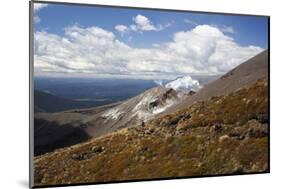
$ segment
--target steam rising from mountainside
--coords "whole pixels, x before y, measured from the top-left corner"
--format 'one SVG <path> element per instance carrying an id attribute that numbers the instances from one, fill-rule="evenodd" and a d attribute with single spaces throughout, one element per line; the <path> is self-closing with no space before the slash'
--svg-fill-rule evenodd
<path id="1" fill-rule="evenodd" d="M 154 80 L 154 84 L 155 83 L 160 86 L 163 86 L 163 81 L 161 80 Z"/>
<path id="2" fill-rule="evenodd" d="M 177 91 L 179 91 L 188 92 L 192 90 L 192 91 L 196 91 L 200 89 L 201 87 L 198 80 L 194 80 L 189 76 L 182 76 L 184 77 L 180 77 L 170 82 L 165 85 L 166 88 L 171 88 Z"/>
<path id="3" fill-rule="evenodd" d="M 193 91 L 197 91 L 202 87 L 199 82 L 198 80 L 193 79 L 189 76 L 182 76 L 184 77 L 179 77 L 172 81 L 171 81 L 164 85 L 162 80 L 154 80 L 154 81 L 157 85 L 162 86 L 169 89 L 174 89 L 176 91 L 186 92 Z"/>

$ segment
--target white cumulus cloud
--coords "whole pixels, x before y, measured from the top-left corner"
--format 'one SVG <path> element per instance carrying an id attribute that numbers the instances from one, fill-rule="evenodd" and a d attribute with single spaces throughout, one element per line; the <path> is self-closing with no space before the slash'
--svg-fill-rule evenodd
<path id="1" fill-rule="evenodd" d="M 128 31 L 128 27 L 124 25 L 119 24 L 121 25 L 117 25 L 115 26 L 115 30 L 116 30 L 121 33 L 124 33 Z"/>
<path id="2" fill-rule="evenodd" d="M 144 31 L 148 31 L 157 30 L 156 26 L 154 26 L 150 20 L 146 17 L 140 14 L 139 14 L 135 17 L 133 17 L 133 21 L 134 21 L 136 26 L 138 30 Z"/>
<path id="3" fill-rule="evenodd" d="M 131 32 L 137 32 L 154 31 L 160 31 L 172 25 L 172 22 L 164 24 L 156 24 L 158 25 L 153 24 L 151 20 L 149 20 L 149 18 L 143 15 L 139 14 L 132 18 L 133 23 L 128 26 L 120 24 L 119 24 L 115 26 L 115 30 L 119 32 L 122 36 L 124 33 Z"/>
<path id="4" fill-rule="evenodd" d="M 130 28 L 134 31 L 160 31 L 166 28 L 171 26 L 172 24 L 173 23 L 168 23 L 164 25 L 160 24 L 154 25 L 146 16 L 139 14 L 137 16 L 133 17 L 134 24 L 130 25 Z"/>
<path id="5" fill-rule="evenodd" d="M 109 76 L 116 77 L 146 78 L 159 79 L 163 78 L 167 79 L 176 77 L 180 75 L 190 75 L 194 74 L 207 75 L 212 75 L 225 73 L 239 64 L 254 56 L 264 49 L 256 46 L 242 46 L 235 42 L 234 39 L 226 35 L 218 28 L 208 25 L 199 25 L 190 30 L 175 32 L 172 40 L 155 45 L 150 48 L 138 48 L 132 47 L 116 38 L 114 33 L 95 26 L 86 28 L 74 26 L 66 28 L 63 36 L 61 36 L 43 31 L 35 33 L 34 54 L 35 75 L 50 75 L 56 73 L 63 75 L 69 73 L 84 76 L 109 77 Z"/>
<path id="6" fill-rule="evenodd" d="M 119 24 L 121 25 L 116 25 L 115 28 L 116 30 L 122 33 L 126 32 L 128 29 L 128 27 L 124 25 L 123 25 Z"/>

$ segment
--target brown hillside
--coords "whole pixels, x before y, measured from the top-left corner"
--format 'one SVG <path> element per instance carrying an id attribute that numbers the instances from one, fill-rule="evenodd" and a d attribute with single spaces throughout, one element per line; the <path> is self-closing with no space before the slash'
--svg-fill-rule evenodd
<path id="1" fill-rule="evenodd" d="M 267 79 L 262 79 L 251 85 L 225 95 L 210 98 L 195 103 L 189 107 L 150 121 L 143 125 L 122 129 L 116 132 L 91 140 L 87 142 L 62 149 L 35 158 L 35 185 L 60 184 L 115 181 L 135 179 L 144 179 L 209 175 L 260 172 L 268 171 L 268 88 Z"/>

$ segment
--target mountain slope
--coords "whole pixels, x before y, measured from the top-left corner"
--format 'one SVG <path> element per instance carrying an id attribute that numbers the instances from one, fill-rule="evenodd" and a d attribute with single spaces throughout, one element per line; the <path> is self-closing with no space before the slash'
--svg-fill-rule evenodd
<path id="1" fill-rule="evenodd" d="M 88 123 L 92 125 L 89 129 L 92 136 L 100 136 L 101 134 L 105 134 L 113 131 L 118 129 L 128 127 L 132 125 L 141 124 L 141 123 L 151 119 L 156 115 L 162 112 L 167 108 L 178 102 L 181 94 L 178 93 L 172 89 L 167 89 L 163 87 L 155 87 L 144 92 L 137 96 L 126 101 L 115 107 L 101 113 L 102 114 L 95 115 L 95 119 L 94 119 Z M 103 133 L 97 133 L 97 131 L 101 131 Z"/>
<path id="2" fill-rule="evenodd" d="M 141 126 L 134 126 L 117 131 L 92 140 L 40 156 L 35 158 L 35 185 L 56 184 L 117 181 L 134 179 L 145 179 L 175 177 L 196 176 L 258 172 L 268 172 L 268 81 L 264 77 L 253 84 L 226 95 L 222 95 L 197 102 L 191 106 L 174 112 L 174 113 L 150 120 Z"/>
<path id="3" fill-rule="evenodd" d="M 206 100 L 210 98 L 231 93 L 241 88 L 249 86 L 255 83 L 259 78 L 268 78 L 268 51 L 261 52 L 262 53 L 243 63 L 220 78 L 206 85 L 196 93 L 184 94 L 186 93 L 163 87 L 156 87 L 148 90 L 135 97 L 121 103 L 114 104 L 90 109 L 73 110 L 50 114 L 39 113 L 35 115 L 35 120 L 40 119 L 41 122 L 44 123 L 44 127 L 51 127 L 50 123 L 55 122 L 58 126 L 69 125 L 80 129 L 89 137 L 98 137 L 112 132 L 117 130 L 135 125 L 141 125 L 150 120 L 164 115 L 168 115 L 182 109 L 186 108 L 199 101 Z M 175 80 L 173 86 L 180 87 L 184 86 L 186 89 L 192 85 L 199 87 L 198 83 L 195 82 L 189 78 L 185 78 L 189 81 L 187 86 L 182 84 L 181 80 Z M 57 143 L 53 140 L 57 135 L 56 130 L 52 126 L 49 143 L 53 144 Z M 55 145 L 53 149 L 60 147 Z M 40 124 L 35 127 L 42 127 Z M 78 142 L 81 142 L 80 137 Z"/>
<path id="4" fill-rule="evenodd" d="M 68 141 L 69 141 L 69 137 L 74 135 L 76 130 L 77 132 L 76 143 L 86 140 L 91 137 L 97 137 L 117 130 L 122 128 L 129 127 L 133 125 L 139 125 L 146 121 L 151 119 L 158 114 L 179 101 L 183 94 L 177 92 L 172 89 L 167 89 L 163 87 L 155 87 L 144 92 L 139 95 L 124 102 L 120 103 L 111 104 L 94 108 L 86 109 L 78 109 L 55 113 L 39 113 L 35 114 L 35 138 L 39 141 L 45 141 L 43 142 L 39 142 L 35 147 L 36 155 L 37 155 L 51 151 L 57 148 L 65 147 L 75 143 L 75 139 L 71 139 L 72 143 L 66 142 L 62 144 L 58 143 L 58 139 Z M 48 135 L 44 134 L 48 132 Z M 42 135 L 47 135 L 43 137 Z"/>

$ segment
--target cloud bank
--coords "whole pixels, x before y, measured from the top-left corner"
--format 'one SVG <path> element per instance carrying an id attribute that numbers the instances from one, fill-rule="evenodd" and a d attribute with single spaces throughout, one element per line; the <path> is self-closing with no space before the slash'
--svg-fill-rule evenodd
<path id="1" fill-rule="evenodd" d="M 176 77 L 180 75 L 211 75 L 222 74 L 237 66 L 239 64 L 254 56 L 264 49 L 256 46 L 242 46 L 235 42 L 234 39 L 226 35 L 218 28 L 208 25 L 199 25 L 190 30 L 175 32 L 172 40 L 156 45 L 151 48 L 134 48 L 123 42 L 118 40 L 115 35 L 111 32 L 95 26 L 86 28 L 75 26 L 67 27 L 63 36 L 61 36 L 43 31 L 35 32 L 34 49 L 34 55 L 35 75 L 49 75 L 56 74 L 65 75 L 68 73 L 75 75 L 95 77 L 114 77 L 147 78 L 158 79 L 163 78 L 167 79 Z M 153 29 L 152 25 L 144 27 L 147 21 L 140 19 L 143 29 Z M 118 27 L 120 31 L 127 28 Z"/>

